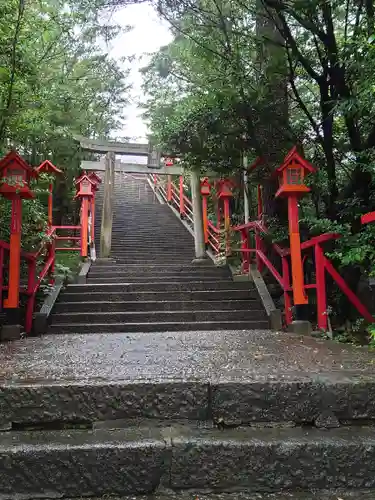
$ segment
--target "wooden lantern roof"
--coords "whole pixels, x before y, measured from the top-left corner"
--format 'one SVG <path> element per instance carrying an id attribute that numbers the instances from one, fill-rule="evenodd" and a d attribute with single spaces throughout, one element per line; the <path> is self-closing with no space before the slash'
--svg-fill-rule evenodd
<path id="1" fill-rule="evenodd" d="M 102 179 L 95 173 L 97 172 L 92 171 L 88 176 L 90 179 L 91 180 L 98 184 L 100 184 L 102 183 Z"/>
<path id="2" fill-rule="evenodd" d="M 35 170 L 38 174 L 41 173 L 55 174 L 56 175 L 62 174 L 62 170 L 61 170 L 54 165 L 51 161 L 47 160 L 44 160 L 39 166 L 35 168 Z"/>

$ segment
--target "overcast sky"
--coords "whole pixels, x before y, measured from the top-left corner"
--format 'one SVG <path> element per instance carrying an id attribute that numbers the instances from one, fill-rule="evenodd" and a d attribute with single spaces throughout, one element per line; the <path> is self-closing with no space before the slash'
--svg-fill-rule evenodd
<path id="1" fill-rule="evenodd" d="M 119 36 L 116 40 L 111 43 L 111 55 L 118 60 L 125 56 L 136 56 L 131 67 L 130 81 L 133 87 L 132 94 L 132 103 L 125 111 L 127 118 L 125 127 L 119 134 L 139 140 L 145 139 L 147 129 L 140 116 L 142 110 L 138 109 L 136 102 L 142 97 L 141 88 L 142 79 L 139 69 L 145 66 L 150 58 L 147 54 L 157 51 L 161 46 L 165 45 L 171 41 L 172 37 L 169 31 L 167 24 L 160 19 L 155 11 L 150 5 L 141 4 L 139 5 L 132 5 L 116 11 L 113 15 L 113 22 L 122 26 L 130 25 L 134 27 L 130 32 Z"/>

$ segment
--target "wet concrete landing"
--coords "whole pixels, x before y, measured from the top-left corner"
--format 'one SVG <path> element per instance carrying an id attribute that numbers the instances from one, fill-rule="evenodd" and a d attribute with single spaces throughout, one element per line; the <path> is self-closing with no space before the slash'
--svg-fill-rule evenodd
<path id="1" fill-rule="evenodd" d="M 111 496 L 111 500 L 374 500 L 375 496 L 374 490 L 342 491 L 344 490 L 326 491 L 322 490 L 318 492 L 299 492 L 295 493 L 291 492 L 268 493 L 247 493 L 243 492 L 223 493 L 203 493 L 199 491 L 180 492 L 166 491 L 164 493 L 144 496 L 135 496 L 119 497 Z M 100 498 L 89 498 L 86 500 L 103 500 Z"/>
<path id="2" fill-rule="evenodd" d="M 322 373 L 338 374 L 348 372 L 375 377 L 375 355 L 364 349 L 288 334 L 254 330 L 250 331 L 111 334 L 73 335 L 54 335 L 22 340 L 0 346 L 0 382 L 19 383 L 75 381 L 166 380 L 170 379 L 181 380 L 287 380 Z"/>
<path id="3" fill-rule="evenodd" d="M 299 380 L 319 376 L 329 376 L 336 380 L 350 374 L 375 380 L 375 355 L 364 349 L 289 334 L 254 330 L 249 331 L 158 333 L 56 335 L 22 340 L 0 346 L 0 382 L 8 384 L 48 382 L 106 382 L 146 380 L 152 381 L 173 380 L 195 380 L 211 382 L 226 381 L 262 381 Z"/>

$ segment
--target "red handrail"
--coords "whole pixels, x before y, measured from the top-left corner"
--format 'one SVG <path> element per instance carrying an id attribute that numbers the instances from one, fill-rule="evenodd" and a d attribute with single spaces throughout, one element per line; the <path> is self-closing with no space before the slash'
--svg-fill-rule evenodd
<path id="1" fill-rule="evenodd" d="M 41 285 L 48 272 L 50 275 L 50 284 L 54 285 L 55 281 L 53 274 L 55 265 L 56 239 L 56 230 L 53 226 L 47 233 L 47 237 L 49 237 L 51 241 L 42 242 L 39 251 L 33 254 L 33 259 L 29 262 L 28 277 L 28 284 L 27 291 L 28 299 L 26 308 L 25 325 L 25 329 L 26 333 L 30 333 L 32 328 L 33 314 L 34 312 L 36 295 Z M 46 251 L 44 266 L 37 277 L 36 275 L 38 258 L 41 256 L 45 249 Z"/>
<path id="2" fill-rule="evenodd" d="M 285 320 L 286 324 L 290 324 L 292 320 L 290 291 L 291 292 L 289 264 L 288 259 L 290 252 L 290 248 L 283 248 L 272 242 L 272 248 L 276 254 L 280 256 L 282 261 L 282 274 L 279 273 L 264 253 L 263 248 L 262 234 L 266 236 L 270 234 L 265 225 L 260 221 L 254 221 L 243 225 L 238 226 L 232 229 L 241 232 L 242 242 L 240 251 L 242 256 L 243 264 L 243 271 L 248 272 L 250 263 L 250 255 L 255 254 L 257 258 L 258 271 L 261 271 L 264 264 L 280 285 L 284 293 L 285 309 Z M 340 238 L 340 235 L 336 233 L 326 233 L 313 238 L 301 244 L 301 250 L 305 251 L 313 249 L 315 258 L 315 268 L 316 282 L 305 285 L 305 289 L 316 289 L 317 301 L 317 323 L 319 328 L 323 330 L 327 330 L 327 306 L 325 272 L 328 272 L 339 287 L 359 313 L 369 322 L 375 322 L 375 320 L 366 307 L 365 307 L 336 270 L 330 261 L 324 254 L 322 245 L 328 241 Z M 249 248 L 249 231 L 254 231 L 256 236 L 256 243 L 255 248 Z"/>
<path id="3" fill-rule="evenodd" d="M 56 243 L 64 241 L 79 242 L 79 245 L 71 246 L 64 247 L 64 246 L 60 247 L 56 247 L 56 251 L 81 251 L 81 227 L 80 225 L 76 226 L 69 226 L 63 225 L 65 226 L 53 226 L 56 231 Z M 79 236 L 60 236 L 57 232 L 61 230 L 74 230 L 79 231 Z"/>
<path id="4" fill-rule="evenodd" d="M 32 328 L 32 324 L 36 295 L 44 278 L 46 277 L 47 273 L 51 273 L 51 284 L 54 283 L 53 275 L 55 263 L 55 228 L 50 228 L 46 235 L 50 239 L 47 241 L 43 241 L 40 246 L 39 250 L 34 253 L 21 251 L 21 258 L 27 261 L 28 267 L 28 273 L 27 288 L 20 288 L 20 292 L 28 297 L 26 306 L 25 325 L 25 332 L 29 334 Z M 4 270 L 4 252 L 10 250 L 10 244 L 0 239 L 0 292 L 8 290 L 8 286 L 4 286 L 3 276 Z M 37 266 L 38 260 L 46 250 L 44 266 L 38 276 L 36 276 Z M 0 300 L 0 311 L 2 307 L 2 300 Z"/>
<path id="5" fill-rule="evenodd" d="M 161 177 L 157 174 L 151 174 L 151 183 L 153 188 L 157 190 L 165 201 L 176 209 L 180 213 L 180 217 L 186 220 L 192 228 L 194 224 L 193 215 L 193 209 L 192 202 L 180 181 L 178 185 L 167 178 L 167 182 L 165 186 L 161 181 Z M 208 239 L 207 243 L 216 255 L 220 252 L 220 239 L 221 231 L 210 221 L 208 221 Z"/>

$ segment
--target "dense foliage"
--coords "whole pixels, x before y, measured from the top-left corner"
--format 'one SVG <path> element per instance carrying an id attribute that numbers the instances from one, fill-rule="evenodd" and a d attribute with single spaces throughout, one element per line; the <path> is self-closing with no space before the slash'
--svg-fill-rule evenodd
<path id="1" fill-rule="evenodd" d="M 170 21 L 174 40 L 158 52 L 144 71 L 144 88 L 147 96 L 146 111 L 154 139 L 163 149 L 180 155 L 187 165 L 213 169 L 229 174 L 238 169 L 243 153 L 251 159 L 259 156 L 264 159 L 264 166 L 256 172 L 264 186 L 266 210 L 269 222 L 280 229 L 285 223 L 284 213 L 273 200 L 275 186 L 269 179 L 269 173 L 279 164 L 291 145 L 295 144 L 320 171 L 311 179 L 312 195 L 301 206 L 304 238 L 327 231 L 340 232 L 343 236 L 334 248 L 328 249 L 353 289 L 357 288 L 364 271 L 369 272 L 375 267 L 374 227 L 361 228 L 358 216 L 375 208 L 375 193 L 373 179 L 375 160 L 375 90 L 373 76 L 375 72 L 375 16 L 373 0 L 159 0 L 157 6 L 162 17 Z"/>
<path id="2" fill-rule="evenodd" d="M 56 189 L 56 222 L 61 223 L 64 218 L 74 217 L 72 198 L 72 179 L 77 174 L 82 155 L 74 138 L 77 134 L 89 137 L 108 137 L 111 132 L 119 127 L 127 97 L 126 73 L 120 68 L 119 64 L 108 56 L 105 43 L 117 35 L 119 28 L 102 22 L 100 18 L 104 4 L 99 2 L 64 0 L 0 0 L 0 150 L 1 156 L 13 146 L 33 167 L 48 158 L 65 172 Z M 46 214 L 45 206 L 46 196 L 41 192 L 39 201 L 24 202 L 23 246 L 36 246 L 35 233 L 42 235 Z M 7 202 L 0 200 L 0 237 L 5 237 L 8 230 L 9 207 Z"/>

